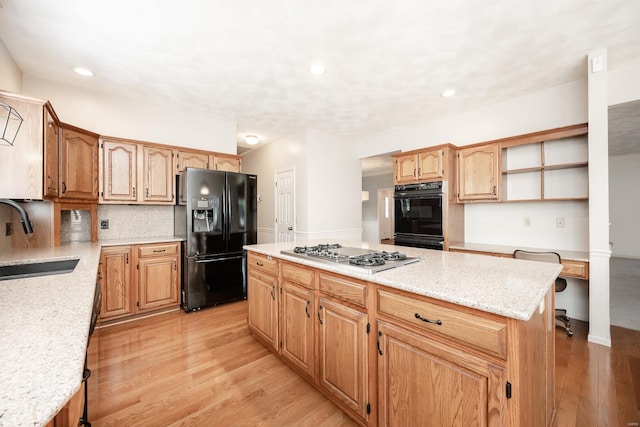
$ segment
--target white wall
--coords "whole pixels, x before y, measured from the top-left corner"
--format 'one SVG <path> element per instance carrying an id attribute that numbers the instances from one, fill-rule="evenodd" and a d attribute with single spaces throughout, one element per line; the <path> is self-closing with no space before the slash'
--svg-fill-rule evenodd
<path id="1" fill-rule="evenodd" d="M 612 244 L 612 256 L 617 257 L 640 259 L 640 225 L 638 221 L 638 214 L 640 210 L 640 153 L 609 157 L 609 182 L 610 234 L 609 239 Z"/>
<path id="2" fill-rule="evenodd" d="M 0 90 L 11 91 L 9 92 L 20 93 L 22 90 L 22 74 L 16 63 L 4 44 L 0 39 Z"/>
<path id="3" fill-rule="evenodd" d="M 640 99 L 640 74 L 640 61 L 631 63 L 615 69 L 609 70 L 607 74 L 608 84 L 608 105 L 613 105 Z"/>
<path id="4" fill-rule="evenodd" d="M 308 178 L 306 198 L 307 198 L 309 223 L 308 238 L 331 238 L 353 240 L 359 241 L 362 237 L 361 170 L 361 162 L 357 155 L 357 146 L 348 138 L 334 136 L 309 128 L 308 135 L 308 153 L 307 162 Z"/>
<path id="5" fill-rule="evenodd" d="M 298 233 L 308 231 L 308 221 L 306 197 L 307 181 L 307 131 L 302 131 L 270 143 L 247 153 L 243 156 L 243 172 L 258 175 L 258 194 L 262 197 L 258 205 L 258 243 L 267 243 L 275 241 L 275 173 L 291 170 L 295 170 L 295 207 L 296 219 L 295 232 L 298 237 Z"/>
<path id="6" fill-rule="evenodd" d="M 26 74 L 23 80 L 23 94 L 50 101 L 61 121 L 103 135 L 178 146 L 194 148 L 231 154 L 237 154 L 236 123 L 172 109 L 159 107 L 137 101 L 42 80 Z"/>

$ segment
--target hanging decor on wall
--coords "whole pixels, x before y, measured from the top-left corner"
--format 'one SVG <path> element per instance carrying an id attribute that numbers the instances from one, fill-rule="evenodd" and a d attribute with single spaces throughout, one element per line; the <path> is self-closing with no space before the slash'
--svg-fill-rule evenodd
<path id="1" fill-rule="evenodd" d="M 20 129 L 23 119 L 17 111 L 12 107 L 4 103 L 0 102 L 0 145 L 6 145 L 13 146 L 17 135 Z"/>

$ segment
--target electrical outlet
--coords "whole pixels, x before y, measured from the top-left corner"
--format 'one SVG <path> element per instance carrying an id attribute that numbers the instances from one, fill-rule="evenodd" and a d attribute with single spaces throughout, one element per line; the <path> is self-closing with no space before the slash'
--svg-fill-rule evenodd
<path id="1" fill-rule="evenodd" d="M 531 218 L 527 217 L 525 217 L 524 220 L 524 226 L 526 227 L 530 227 L 532 222 L 531 223 Z"/>
<path id="2" fill-rule="evenodd" d="M 12 234 L 12 223 L 8 222 L 10 223 L 6 223 L 5 232 L 5 236 L 11 236 Z"/>
<path id="3" fill-rule="evenodd" d="M 100 223 L 101 229 L 109 229 L 109 221 L 108 219 L 106 220 L 100 220 Z"/>
<path id="4" fill-rule="evenodd" d="M 564 217 L 556 217 L 556 228 L 564 228 L 565 226 L 565 221 Z"/>

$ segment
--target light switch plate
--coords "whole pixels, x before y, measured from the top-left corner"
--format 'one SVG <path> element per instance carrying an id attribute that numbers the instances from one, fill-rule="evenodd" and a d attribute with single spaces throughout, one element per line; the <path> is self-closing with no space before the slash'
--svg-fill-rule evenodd
<path id="1" fill-rule="evenodd" d="M 101 229 L 109 229 L 109 221 L 108 219 L 106 220 L 100 220 L 100 225 Z"/>

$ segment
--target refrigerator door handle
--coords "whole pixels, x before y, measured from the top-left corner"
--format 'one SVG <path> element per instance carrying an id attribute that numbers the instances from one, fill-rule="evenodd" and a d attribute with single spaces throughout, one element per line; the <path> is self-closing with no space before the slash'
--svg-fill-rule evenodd
<path id="1" fill-rule="evenodd" d="M 226 192 L 227 208 L 228 220 L 226 221 L 227 231 L 226 229 L 227 234 L 226 238 L 230 240 L 231 228 L 232 212 L 231 193 L 230 186 L 227 182 L 226 188 Z"/>
<path id="2" fill-rule="evenodd" d="M 241 259 L 245 256 L 241 255 L 240 256 L 236 256 L 219 258 L 211 258 L 197 259 L 196 258 L 195 263 L 210 263 L 214 262 L 232 260 L 237 259 Z"/>

